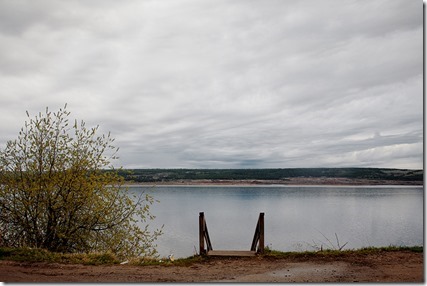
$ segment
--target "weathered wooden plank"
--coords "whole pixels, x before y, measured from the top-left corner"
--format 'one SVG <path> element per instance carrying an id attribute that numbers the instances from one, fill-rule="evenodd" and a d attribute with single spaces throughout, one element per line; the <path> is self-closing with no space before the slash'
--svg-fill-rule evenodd
<path id="1" fill-rule="evenodd" d="M 263 253 L 264 251 L 264 213 L 260 213 L 258 221 L 256 226 L 254 235 L 251 247 L 251 251 L 258 251 L 259 253 Z M 258 250 L 257 247 L 257 243 L 258 245 Z"/>
<path id="2" fill-rule="evenodd" d="M 239 257 L 244 256 L 254 256 L 256 255 L 256 251 L 248 251 L 230 250 L 210 250 L 212 251 L 208 251 L 207 254 L 209 256 L 235 256 Z"/>
<path id="3" fill-rule="evenodd" d="M 210 240 L 209 234 L 207 226 L 206 221 L 204 221 L 205 232 L 205 236 L 207 247 L 207 251 L 212 250 L 213 250 L 212 244 Z"/>
<path id="4" fill-rule="evenodd" d="M 259 220 L 259 229 L 260 233 L 259 242 L 258 252 L 262 254 L 263 252 L 264 254 L 264 213 L 260 213 Z"/>
<path id="5" fill-rule="evenodd" d="M 205 213 L 201 212 L 199 214 L 199 251 L 200 255 L 205 254 L 204 237 L 204 225 L 205 221 L 204 218 L 204 214 Z"/>

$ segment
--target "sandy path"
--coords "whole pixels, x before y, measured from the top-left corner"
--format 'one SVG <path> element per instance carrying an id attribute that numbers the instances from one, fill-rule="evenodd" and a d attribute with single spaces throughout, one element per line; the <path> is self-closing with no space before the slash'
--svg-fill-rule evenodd
<path id="1" fill-rule="evenodd" d="M 7 282 L 365 282 L 424 282 L 423 254 L 403 251 L 397 252 L 384 252 L 379 254 L 361 255 L 351 255 L 334 259 L 330 257 L 325 258 L 283 259 L 261 258 L 217 258 L 209 259 L 200 263 L 195 263 L 190 266 L 137 266 L 127 265 L 91 266 L 49 263 L 36 263 L 5 261 L 0 261 L 0 281 Z"/>

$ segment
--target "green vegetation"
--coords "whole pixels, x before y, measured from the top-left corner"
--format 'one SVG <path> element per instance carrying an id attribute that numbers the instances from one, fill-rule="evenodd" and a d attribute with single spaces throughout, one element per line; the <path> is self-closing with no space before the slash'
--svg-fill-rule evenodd
<path id="1" fill-rule="evenodd" d="M 86 254 L 82 253 L 63 253 L 51 252 L 47 250 L 43 249 L 31 248 L 12 248 L 2 247 L 0 250 L 0 260 L 24 261 L 27 262 L 38 262 L 61 263 L 79 264 L 90 265 L 96 265 L 115 264 L 119 263 L 118 258 L 113 254 L 109 252 L 103 253 L 90 253 Z"/>
<path id="2" fill-rule="evenodd" d="M 0 151 L 0 247 L 26 247 L 47 249 L 52 252 L 79 253 L 110 252 L 121 257 L 152 256 L 156 252 L 154 242 L 161 231 L 149 232 L 147 222 L 153 218 L 149 211 L 150 205 L 154 202 L 153 198 L 145 194 L 132 198 L 122 186 L 124 180 L 110 165 L 118 149 L 113 146 L 114 139 L 107 135 L 97 135 L 98 127 L 87 129 L 84 122 L 76 122 L 70 127 L 67 119 L 70 114 L 65 107 L 56 113 L 49 112 L 41 113 L 33 119 L 27 113 L 29 120 L 20 131 L 17 140 L 8 141 L 5 149 Z M 90 261 L 112 261 L 107 257 L 91 257 Z M 43 252 L 36 253 L 43 256 Z M 146 224 L 145 228 L 140 226 Z"/>
<path id="3" fill-rule="evenodd" d="M 414 246 L 410 247 L 404 246 L 389 246 L 387 247 L 368 247 L 359 249 L 339 250 L 333 250 L 329 249 L 321 251 L 315 251 L 293 252 L 285 252 L 274 250 L 267 248 L 265 250 L 264 256 L 268 257 L 279 258 L 296 258 L 319 257 L 333 257 L 350 255 L 354 254 L 358 254 L 363 255 L 372 254 L 384 252 L 401 251 L 407 251 L 419 253 L 423 253 L 423 246 Z"/>
<path id="4" fill-rule="evenodd" d="M 185 180 L 286 180 L 290 178 L 304 177 L 309 178 L 320 178 L 324 177 L 335 178 L 365 179 L 378 180 L 415 181 L 423 181 L 423 170 L 382 169 L 374 168 L 285 168 L 283 169 L 142 169 L 122 170 L 118 173 L 123 176 L 126 181 L 143 182 L 167 182 Z"/>
<path id="5" fill-rule="evenodd" d="M 23 248 L 16 248 L 0 247 L 0 260 L 22 261 L 29 262 L 40 262 L 59 263 L 72 264 L 95 265 L 103 265 L 120 264 L 122 261 L 114 254 L 110 252 L 100 253 L 61 253 L 51 252 L 43 249 Z M 410 247 L 400 246 L 390 246 L 388 247 L 373 247 L 351 250 L 332 250 L 316 251 L 294 252 L 284 252 L 273 250 L 266 248 L 264 253 L 261 257 L 267 258 L 284 259 L 284 258 L 293 259 L 332 257 L 344 257 L 350 255 L 361 255 L 378 254 L 383 252 L 402 251 L 409 251 L 419 253 L 423 253 L 423 246 L 417 246 Z M 177 266 L 190 266 L 195 263 L 199 263 L 213 259 L 222 259 L 217 257 L 197 256 L 178 259 L 171 261 L 166 258 L 160 259 L 152 257 L 142 257 L 130 259 L 127 263 L 133 265 L 146 266 L 150 265 Z"/>
<path id="6" fill-rule="evenodd" d="M 0 260 L 20 261 L 29 262 L 42 262 L 57 263 L 72 264 L 95 265 L 102 265 L 119 264 L 123 262 L 123 257 L 122 259 L 113 253 L 109 252 L 97 253 L 64 253 L 52 252 L 45 249 L 35 248 L 22 248 L 0 247 Z M 134 257 L 125 261 L 132 265 L 148 266 L 149 265 L 163 265 L 188 266 L 196 262 L 203 261 L 204 258 L 200 256 L 193 256 L 186 258 L 182 258 L 171 261 L 166 258 L 146 257 Z"/>

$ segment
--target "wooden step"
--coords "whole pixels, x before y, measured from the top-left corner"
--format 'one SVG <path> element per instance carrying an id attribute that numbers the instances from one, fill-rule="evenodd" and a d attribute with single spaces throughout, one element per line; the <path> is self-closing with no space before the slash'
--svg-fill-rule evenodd
<path id="1" fill-rule="evenodd" d="M 242 257 L 255 256 L 257 252 L 253 251 L 248 251 L 230 250 L 211 250 L 207 252 L 208 257 L 209 256 L 229 256 Z"/>

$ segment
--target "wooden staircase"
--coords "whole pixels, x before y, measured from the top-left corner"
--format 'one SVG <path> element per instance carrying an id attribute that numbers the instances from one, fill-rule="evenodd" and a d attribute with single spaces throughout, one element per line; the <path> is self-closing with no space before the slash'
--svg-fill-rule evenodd
<path id="1" fill-rule="evenodd" d="M 200 255 L 215 256 L 245 257 L 256 256 L 256 254 L 264 253 L 264 213 L 260 213 L 252 243 L 250 251 L 234 250 L 213 250 L 212 243 L 211 243 L 204 213 L 200 211 L 199 216 L 199 241 Z M 204 247 L 206 242 L 206 248 Z"/>

